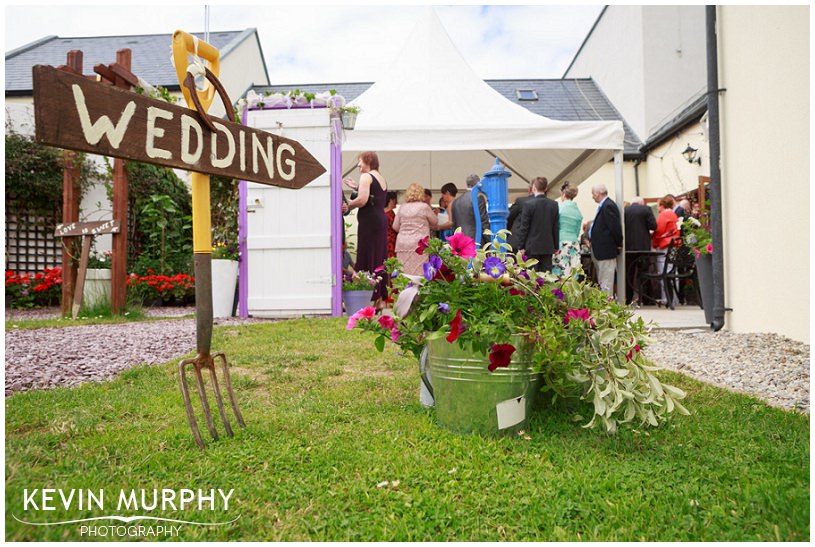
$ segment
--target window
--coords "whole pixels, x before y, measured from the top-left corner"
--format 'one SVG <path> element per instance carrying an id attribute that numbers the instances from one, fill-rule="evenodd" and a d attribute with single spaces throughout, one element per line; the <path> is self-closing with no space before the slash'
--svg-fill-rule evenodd
<path id="1" fill-rule="evenodd" d="M 516 89 L 517 98 L 522 101 L 534 101 L 538 100 L 537 94 L 534 90 L 530 89 Z"/>

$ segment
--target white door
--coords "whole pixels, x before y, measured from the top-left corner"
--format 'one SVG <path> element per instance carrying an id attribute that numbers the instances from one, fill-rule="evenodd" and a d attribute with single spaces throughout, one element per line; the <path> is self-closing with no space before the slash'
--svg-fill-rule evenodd
<path id="1" fill-rule="evenodd" d="M 330 132 L 328 109 L 310 110 L 284 110 L 250 111 L 247 118 L 247 125 L 298 141 L 326 168 L 326 173 L 299 190 L 273 187 L 250 182 L 247 186 L 248 313 L 257 317 L 293 317 L 331 314 L 332 289 L 330 210 Z"/>

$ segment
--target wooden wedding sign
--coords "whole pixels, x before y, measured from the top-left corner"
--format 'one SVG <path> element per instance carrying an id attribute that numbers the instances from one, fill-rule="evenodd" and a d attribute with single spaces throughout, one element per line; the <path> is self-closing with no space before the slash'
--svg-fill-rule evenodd
<path id="1" fill-rule="evenodd" d="M 297 141 L 221 119 L 212 118 L 216 133 L 210 130 L 195 111 L 107 85 L 47 65 L 37 65 L 33 69 L 36 141 L 43 144 L 175 168 L 287 188 L 299 189 L 324 173 L 326 169 Z"/>
<path id="2" fill-rule="evenodd" d="M 207 115 L 207 110 L 217 90 L 230 116 L 232 104 L 218 78 L 220 54 L 216 48 L 183 31 L 173 33 L 173 61 L 187 105 L 195 108 L 183 108 L 129 91 L 135 80 L 121 63 L 94 68 L 104 78 L 116 80 L 113 86 L 90 80 L 70 70 L 38 65 L 33 68 L 35 116 L 35 138 L 38 143 L 191 171 L 194 267 L 196 283 L 196 357 L 179 362 L 179 379 L 189 423 L 197 445 L 204 448 L 193 410 L 186 375 L 187 366 L 193 369 L 204 415 L 212 438 L 219 439 L 206 396 L 202 372 L 209 370 L 220 416 L 228 436 L 233 434 L 226 416 L 217 378 L 215 360 L 220 363 L 226 390 L 238 423 L 245 426 L 232 388 L 226 356 L 223 352 L 211 353 L 212 325 L 211 232 L 210 221 L 209 174 L 293 189 L 301 188 L 324 173 L 325 169 L 299 142 Z M 80 223 L 59 225 L 56 234 L 64 236 L 83 235 L 83 247 L 79 279 L 83 280 L 93 232 L 118 230 L 118 223 L 103 227 Z M 194 72 L 206 77 L 211 86 L 202 91 L 195 85 Z M 208 65 L 202 69 L 195 63 L 188 64 L 188 55 L 204 59 Z M 74 317 L 80 307 L 74 302 Z M 81 302 L 81 286 L 77 292 Z"/>

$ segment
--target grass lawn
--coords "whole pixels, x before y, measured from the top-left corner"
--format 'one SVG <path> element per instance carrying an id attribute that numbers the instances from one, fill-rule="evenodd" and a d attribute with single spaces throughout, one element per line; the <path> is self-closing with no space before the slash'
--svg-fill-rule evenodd
<path id="1" fill-rule="evenodd" d="M 323 541 L 746 541 L 810 540 L 809 416 L 771 408 L 754 398 L 738 395 L 666 372 L 664 378 L 687 391 L 686 407 L 692 412 L 658 429 L 622 427 L 615 436 L 581 428 L 576 416 L 588 417 L 587 407 L 578 402 L 545 407 L 534 415 L 524 436 L 497 439 L 455 435 L 435 425 L 434 414 L 419 405 L 417 366 L 414 359 L 397 356 L 395 345 L 377 353 L 370 333 L 345 330 L 343 319 L 301 320 L 215 328 L 212 349 L 226 351 L 246 428 L 235 428 L 236 436 L 212 442 L 202 418 L 198 420 L 208 450 L 198 451 L 188 426 L 176 374 L 176 363 L 131 369 L 112 382 L 65 389 L 19 393 L 5 400 L 6 541 L 83 540 L 78 524 L 34 526 L 14 520 L 52 522 L 109 515 L 143 514 L 199 522 L 237 521 L 229 525 L 209 527 L 181 524 L 179 540 Z M 119 490 L 142 489 L 234 489 L 228 511 L 115 511 Z M 24 488 L 105 489 L 105 510 L 63 509 L 57 496 L 54 511 L 23 511 Z M 123 524 L 98 520 L 97 525 Z"/>

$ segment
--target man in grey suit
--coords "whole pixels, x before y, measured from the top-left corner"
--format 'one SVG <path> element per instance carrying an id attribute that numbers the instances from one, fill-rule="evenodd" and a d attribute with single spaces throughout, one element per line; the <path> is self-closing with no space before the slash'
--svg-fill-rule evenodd
<path id="1" fill-rule="evenodd" d="M 476 236 L 475 232 L 476 228 L 474 210 L 472 200 L 472 193 L 473 189 L 480 180 L 480 176 L 472 174 L 466 178 L 467 189 L 461 196 L 457 196 L 450 209 L 453 232 L 460 228 L 462 233 L 475 240 Z M 482 233 L 490 228 L 490 224 L 487 212 L 487 204 L 485 196 L 479 193 L 478 206 L 481 222 L 481 227 Z M 482 236 L 482 244 L 490 240 L 490 238 Z"/>
<path id="2" fill-rule="evenodd" d="M 539 272 L 552 270 L 552 256 L 559 248 L 559 208 L 557 203 L 545 195 L 548 180 L 543 177 L 536 177 L 532 182 L 534 198 L 523 202 L 520 217 L 515 223 L 518 249 L 524 249 L 527 256 L 539 260 L 535 268 Z"/>

